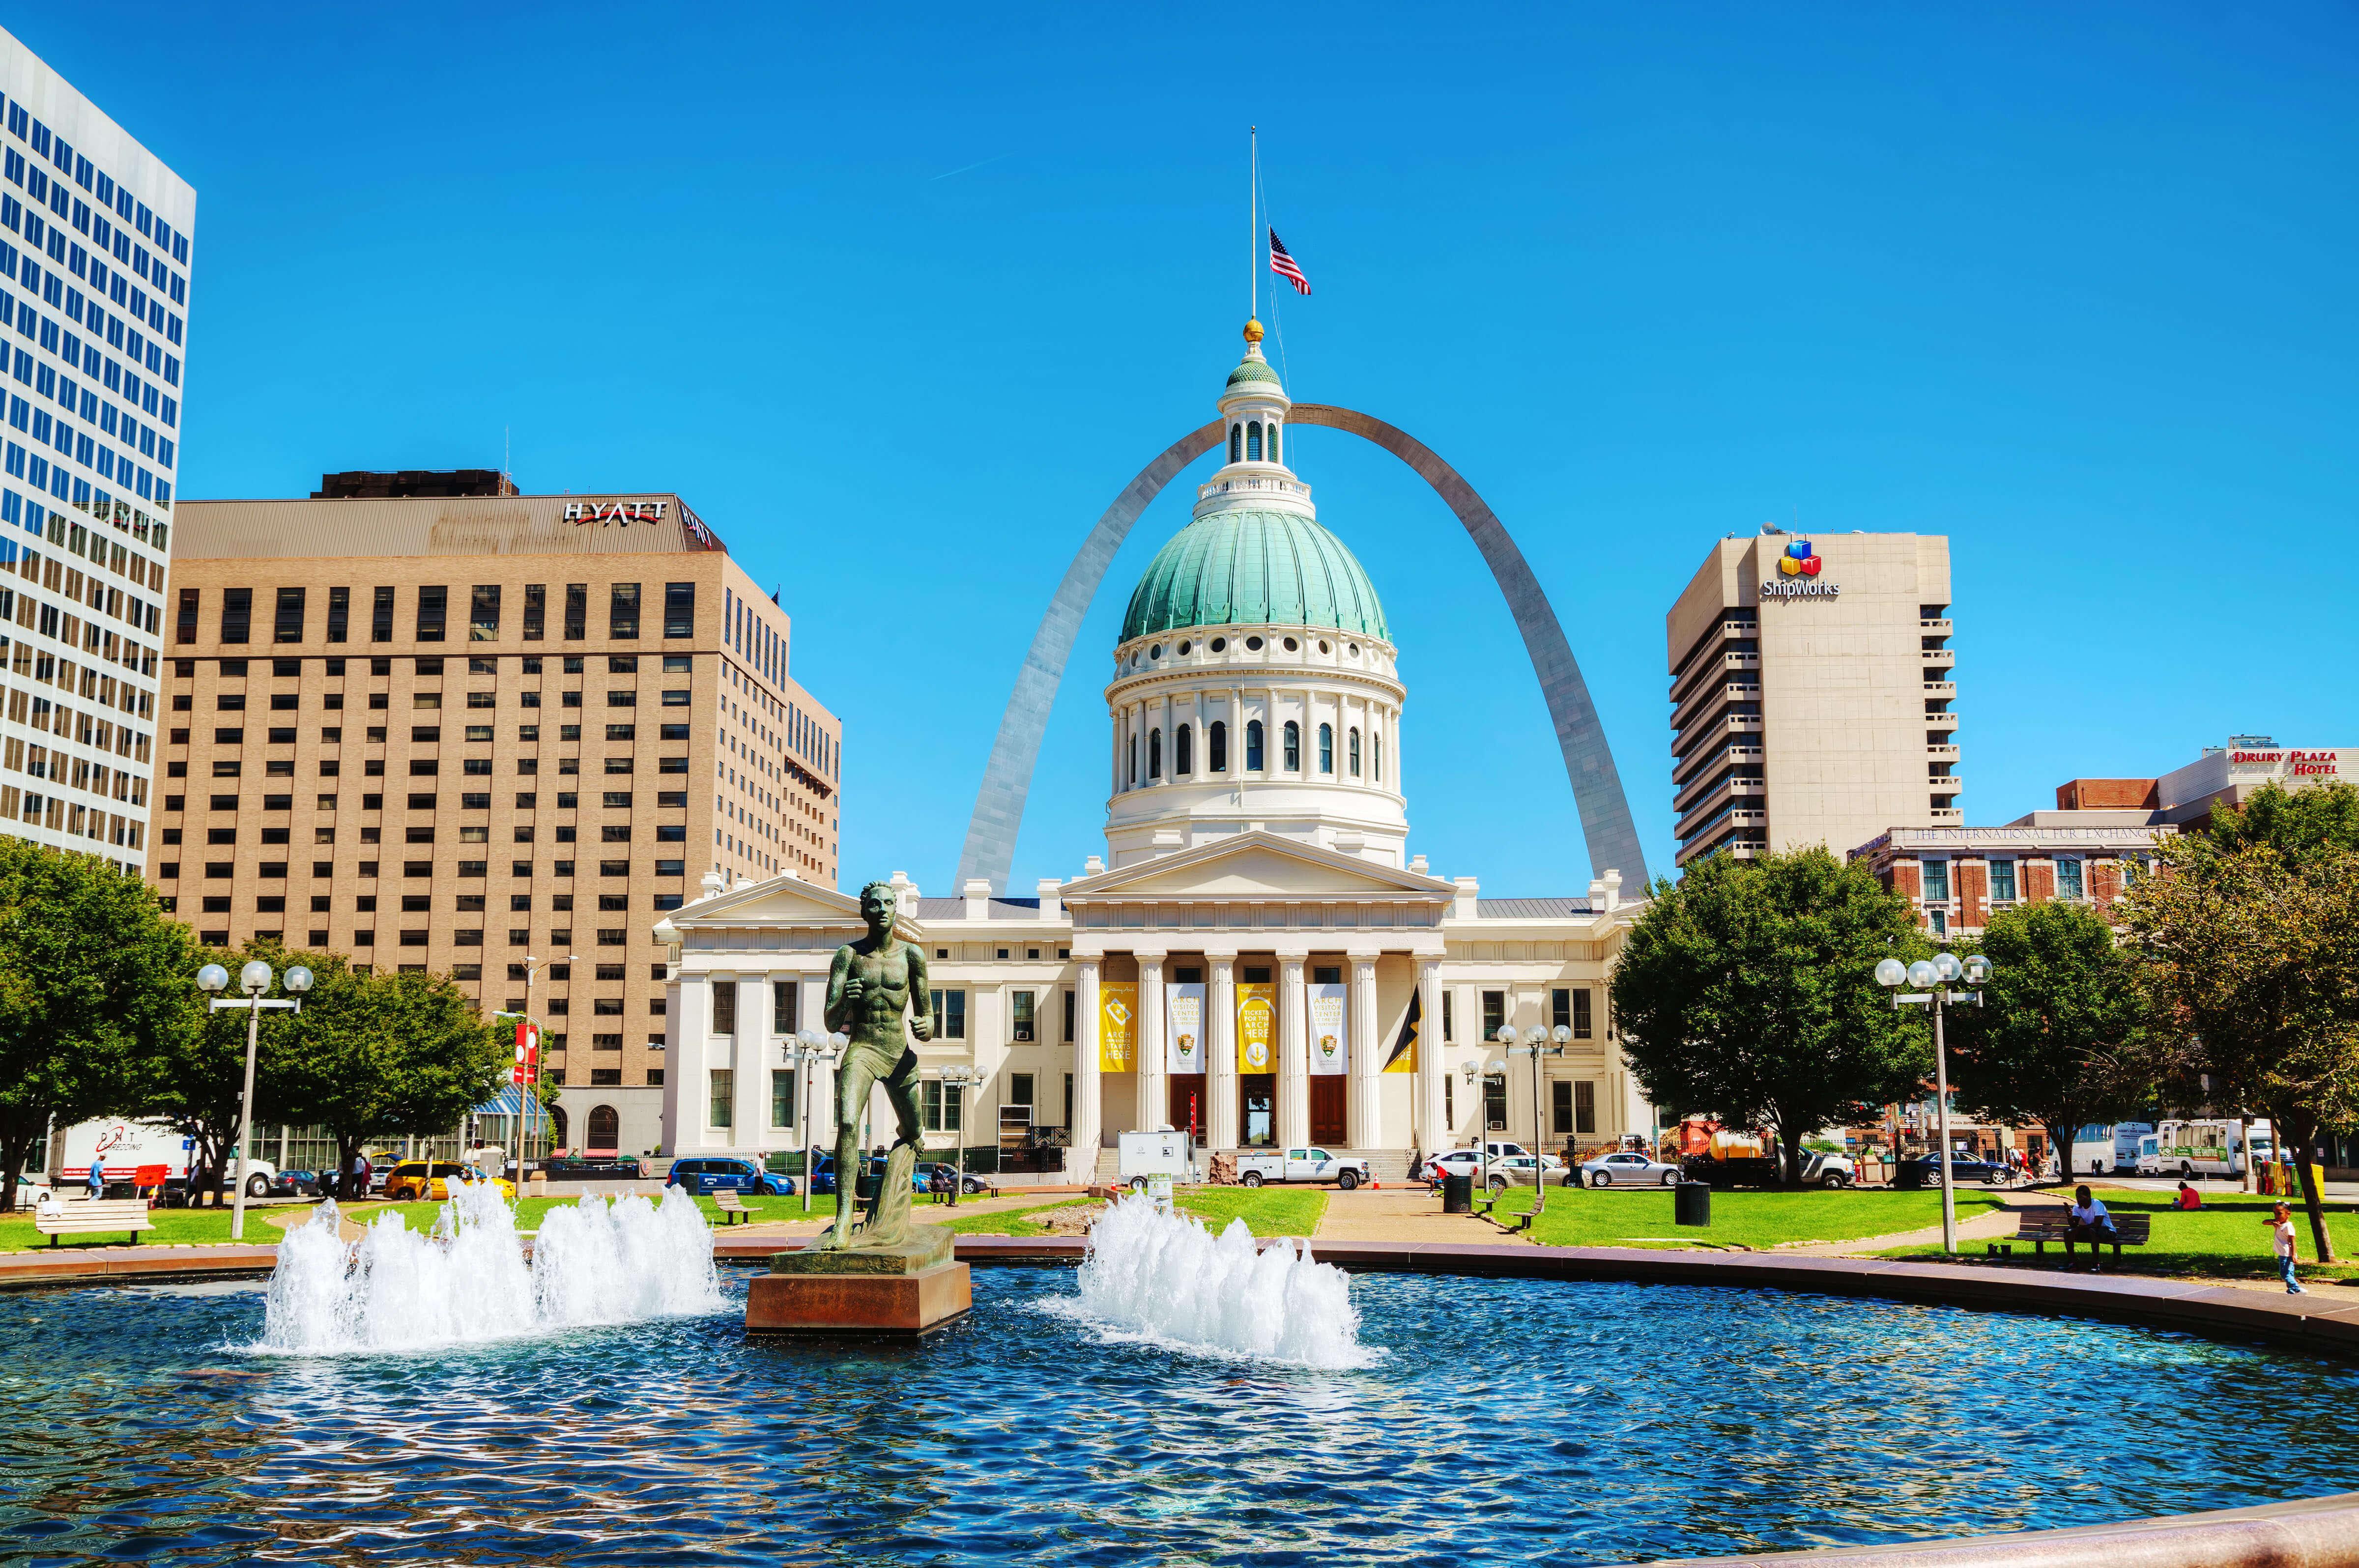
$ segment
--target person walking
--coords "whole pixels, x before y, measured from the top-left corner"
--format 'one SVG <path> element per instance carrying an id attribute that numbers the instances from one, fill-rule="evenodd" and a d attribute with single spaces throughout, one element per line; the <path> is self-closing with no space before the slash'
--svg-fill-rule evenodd
<path id="1" fill-rule="evenodd" d="M 103 1198 L 105 1184 L 103 1155 L 94 1154 L 87 1176 L 89 1199 L 95 1201 Z"/>
<path id="2" fill-rule="evenodd" d="M 2277 1204 L 2267 1223 L 2271 1226 L 2273 1246 L 2282 1279 L 2288 1293 L 2308 1293 L 2298 1279 L 2295 1231 L 2289 1206 L 2282 1202 Z"/>

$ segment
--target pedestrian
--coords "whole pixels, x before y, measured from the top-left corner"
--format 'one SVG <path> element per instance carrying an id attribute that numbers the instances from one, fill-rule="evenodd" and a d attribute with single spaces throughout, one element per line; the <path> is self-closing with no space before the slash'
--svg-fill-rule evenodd
<path id="1" fill-rule="evenodd" d="M 94 1154 L 88 1173 L 88 1195 L 91 1200 L 95 1201 L 103 1198 L 105 1183 L 103 1155 Z"/>
<path id="2" fill-rule="evenodd" d="M 2075 1202 L 2069 1209 L 2070 1224 L 2067 1239 L 2068 1256 L 2072 1242 L 2084 1240 L 2089 1244 L 2093 1259 L 2092 1272 L 2102 1271 L 2102 1244 L 2118 1242 L 2118 1234 L 2104 1203 L 2094 1198 L 2090 1187 L 2082 1184 L 2075 1189 Z"/>
<path id="3" fill-rule="evenodd" d="M 2298 1281 L 2295 1234 L 2289 1206 L 2280 1201 L 2276 1205 L 2268 1223 L 2272 1229 L 2273 1246 L 2282 1279 L 2288 1293 L 2307 1293 L 2305 1288 Z"/>
<path id="4" fill-rule="evenodd" d="M 372 1173 L 370 1163 L 364 1152 L 356 1151 L 351 1168 L 351 1177 L 346 1196 L 347 1201 L 355 1201 L 367 1196 Z"/>
<path id="5" fill-rule="evenodd" d="M 2183 1179 L 2178 1184 L 2176 1206 L 2180 1211 L 2190 1211 L 2201 1207 L 2201 1195 Z"/>

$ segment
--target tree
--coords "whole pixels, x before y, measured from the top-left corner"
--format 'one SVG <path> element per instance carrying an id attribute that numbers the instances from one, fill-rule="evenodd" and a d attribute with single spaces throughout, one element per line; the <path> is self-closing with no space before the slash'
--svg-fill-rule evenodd
<path id="1" fill-rule="evenodd" d="M 1946 1013 L 1950 1079 L 1962 1110 L 1999 1124 L 2034 1121 L 2044 1128 L 2068 1177 L 2073 1137 L 2079 1126 L 2126 1117 L 2153 1098 L 2154 1072 L 2141 1028 L 2144 1011 L 2136 963 L 2119 948 L 2115 931 L 2103 917 L 2079 903 L 2046 902 L 2006 908 L 1992 917 L 1978 946 L 1993 966 L 1979 1006 L 1954 1007 Z"/>
<path id="2" fill-rule="evenodd" d="M 158 1049 L 139 1065 L 134 1115 L 170 1126 L 192 1144 L 190 1196 L 222 1194 L 232 1141 L 242 1137 L 250 1148 L 252 1136 L 240 1127 L 248 1016 L 243 1010 L 212 1010 L 208 997 L 191 987 L 187 991 L 188 1024 L 158 1043 Z M 279 1083 L 282 1033 L 274 1026 L 280 1013 L 266 1010 L 262 1016 L 255 1080 L 256 1120 L 280 1120 L 285 1094 Z M 191 964 L 220 963 L 235 978 L 245 962 L 259 958 L 282 976 L 288 967 L 303 963 L 317 970 L 330 960 L 320 956 L 287 953 L 275 943 L 250 942 L 243 951 L 207 949 L 194 953 Z"/>
<path id="3" fill-rule="evenodd" d="M 1651 1101 L 1680 1113 L 1712 1111 L 1728 1122 L 1776 1130 L 1789 1182 L 1799 1184 L 1802 1140 L 1820 1128 L 1856 1121 L 1916 1093 L 1931 1069 L 1929 1038 L 1918 1014 L 1897 1012 L 1874 977 L 1875 965 L 1886 956 L 1910 959 L 1929 952 L 1907 901 L 1882 887 L 1864 867 L 1840 863 L 1821 848 L 1745 861 L 1716 854 L 1689 867 L 1680 882 L 1659 881 L 1617 959 L 1611 994 L 1625 1054 Z"/>
<path id="4" fill-rule="evenodd" d="M 2297 865 L 2318 854 L 2359 850 L 2359 787 L 2341 779 L 2324 780 L 2296 792 L 2273 780 L 2267 783 L 2239 808 L 2217 810 L 2207 832 L 2186 841 L 2188 852 L 2201 855 L 2213 850 L 2223 854 L 2266 842 Z"/>
<path id="5" fill-rule="evenodd" d="M 2297 842 L 2293 855 L 2248 836 L 2241 843 L 2173 842 L 2162 849 L 2167 873 L 2138 882 L 2121 901 L 2145 973 L 2152 1026 L 2170 1045 L 2174 1076 L 2187 1094 L 2225 1108 L 2257 1107 L 2268 1115 L 2279 1147 L 2296 1155 L 2318 1259 L 2335 1259 L 2310 1155 L 2321 1129 L 2359 1119 L 2359 854 L 2324 841 Z"/>
<path id="6" fill-rule="evenodd" d="M 19 1177 L 51 1127 L 132 1110 L 135 1066 L 187 1025 L 186 999 L 194 993 L 192 950 L 186 929 L 168 920 L 138 875 L 112 870 L 98 857 L 0 838 L 0 1209 L 14 1207 Z"/>
<path id="7" fill-rule="evenodd" d="M 326 955 L 314 963 L 315 985 L 299 1013 L 281 1014 L 263 1027 L 275 1036 L 276 1070 L 288 1119 L 323 1126 L 336 1139 L 340 1176 L 370 1140 L 402 1134 L 440 1135 L 497 1091 L 513 1059 L 501 1029 L 478 1018 L 472 1002 L 446 976 L 421 974 L 359 974 L 339 957 Z"/>

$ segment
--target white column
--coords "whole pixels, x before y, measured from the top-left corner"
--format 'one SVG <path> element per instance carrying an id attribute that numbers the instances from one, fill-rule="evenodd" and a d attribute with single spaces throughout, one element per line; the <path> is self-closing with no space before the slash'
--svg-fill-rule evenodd
<path id="1" fill-rule="evenodd" d="M 1304 981 L 1304 961 L 1299 957 L 1280 960 L 1279 1014 L 1279 1076 L 1277 1087 L 1277 1129 L 1281 1145 L 1291 1148 L 1309 1143 L 1307 992 Z"/>
<path id="2" fill-rule="evenodd" d="M 1168 1081 L 1165 1072 L 1164 955 L 1142 954 L 1138 956 L 1139 1011 L 1136 1057 L 1136 1101 L 1134 1111 L 1135 1130 L 1154 1131 L 1169 1119 Z"/>
<path id="3" fill-rule="evenodd" d="M 1353 979 L 1349 999 L 1349 1041 L 1347 1130 L 1353 1148 L 1365 1150 L 1383 1146 L 1378 1091 L 1381 1050 L 1378 1029 L 1375 954 L 1352 954 Z"/>
<path id="4" fill-rule="evenodd" d="M 767 1069 L 775 1054 L 769 1047 L 770 1026 L 768 978 L 739 976 L 734 1091 L 734 1122 L 731 1146 L 741 1151 L 758 1151 L 767 1146 L 768 1093 Z"/>
<path id="5" fill-rule="evenodd" d="M 1068 1176 L 1087 1182 L 1094 1176 L 1102 1129 L 1100 1054 L 1100 965 L 1094 958 L 1078 962 L 1076 1035 L 1074 1050 L 1074 1105 L 1067 1171 Z"/>
<path id="6" fill-rule="evenodd" d="M 701 972 L 682 971 L 677 983 L 680 1013 L 678 1033 L 679 1045 L 671 1070 L 667 1075 L 665 1103 L 671 1115 L 666 1151 L 676 1156 L 692 1156 L 707 1148 L 708 1087 L 711 1001 L 710 977 Z M 578 1053 L 569 1051 L 569 1060 L 595 1061 L 586 1048 Z M 587 1118 L 587 1101 L 573 1113 L 577 1118 Z M 586 1144 L 586 1121 L 582 1138 L 576 1141 Z"/>
<path id="7" fill-rule="evenodd" d="M 1234 955 L 1208 955 L 1212 971 L 1208 1001 L 1210 1027 L 1205 1031 L 1208 1053 L 1208 1105 L 1205 1129 L 1207 1147 L 1216 1150 L 1235 1148 L 1238 1135 L 1240 1112 L 1236 1056 Z"/>
<path id="8" fill-rule="evenodd" d="M 1421 1152 L 1431 1156 L 1450 1149 L 1450 1132 L 1443 1116 L 1443 1078 L 1446 1068 L 1442 1034 L 1442 988 L 1439 979 L 1440 960 L 1425 957 L 1419 964 L 1420 1020 L 1414 1100 L 1417 1145 Z"/>

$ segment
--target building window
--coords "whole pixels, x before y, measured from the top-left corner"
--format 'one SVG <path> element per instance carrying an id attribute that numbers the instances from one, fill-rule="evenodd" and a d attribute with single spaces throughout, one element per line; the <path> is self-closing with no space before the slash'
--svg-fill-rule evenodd
<path id="1" fill-rule="evenodd" d="M 636 640 L 639 634 L 639 611 L 640 585 L 636 583 L 616 583 L 610 586 L 610 637 L 616 640 Z"/>
<path id="2" fill-rule="evenodd" d="M 1262 427 L 1258 421 L 1251 421 L 1246 427 L 1246 461 L 1257 461 L 1261 460 L 1262 450 Z"/>
<path id="3" fill-rule="evenodd" d="M 1482 1041 L 1488 1042 L 1496 1039 L 1498 1032 L 1506 1024 L 1506 992 L 1498 990 L 1484 990 L 1482 994 L 1483 1022 Z"/>
<path id="4" fill-rule="evenodd" d="M 734 1035 L 736 1032 L 736 1019 L 737 984 L 734 979 L 713 982 L 712 986 L 712 1031 L 716 1034 Z"/>
<path id="5" fill-rule="evenodd" d="M 1943 860 L 1927 860 L 1922 863 L 1923 901 L 1929 903 L 1945 903 L 1951 899 L 1949 861 Z"/>
<path id="6" fill-rule="evenodd" d="M 416 637 L 419 642 L 440 642 L 445 639 L 449 590 L 446 585 L 419 587 L 415 620 Z"/>
<path id="7" fill-rule="evenodd" d="M 2017 898 L 2017 868 L 2015 860 L 1994 860 L 1989 863 L 1990 898 L 1993 903 L 2014 903 Z"/>
<path id="8" fill-rule="evenodd" d="M 327 642 L 339 643 L 348 640 L 351 590 L 347 586 L 329 589 L 327 624 Z"/>
<path id="9" fill-rule="evenodd" d="M 1075 1033 L 1077 1012 L 1077 993 L 1069 988 L 1062 991 L 1063 1004 L 1062 1041 L 1067 1044 L 1072 1044 L 1075 1040 Z"/>
<path id="10" fill-rule="evenodd" d="M 1551 1131 L 1558 1136 L 1571 1136 L 1574 1130 L 1574 1117 L 1573 1083 L 1568 1080 L 1558 1080 L 1549 1084 L 1551 1103 Z"/>
<path id="11" fill-rule="evenodd" d="M 192 643 L 197 641 L 200 607 L 200 589 L 184 588 L 179 592 L 177 620 L 177 641 L 181 643 Z"/>
<path id="12" fill-rule="evenodd" d="M 586 637 L 587 600 L 587 585 L 581 583 L 568 583 L 565 589 L 564 622 L 563 635 L 566 640 L 581 640 Z"/>
<path id="13" fill-rule="evenodd" d="M 1192 725 L 1182 723 L 1175 731 L 1174 777 L 1192 774 L 1194 770 Z"/>
<path id="14" fill-rule="evenodd" d="M 1262 720 L 1247 720 L 1245 745 L 1245 770 L 1249 772 L 1261 772 L 1264 766 L 1264 736 Z"/>
<path id="15" fill-rule="evenodd" d="M 694 631 L 696 583 L 690 581 L 667 583 L 665 592 L 664 619 L 664 636 L 668 639 L 693 637 Z"/>
<path id="16" fill-rule="evenodd" d="M 301 587 L 281 587 L 277 589 L 273 640 L 277 643 L 299 643 L 303 638 L 306 590 Z"/>
<path id="17" fill-rule="evenodd" d="M 1208 752 L 1208 771 L 1214 773 L 1228 772 L 1227 743 L 1227 724 L 1223 721 L 1215 720 L 1209 724 L 1207 730 Z"/>
<path id="18" fill-rule="evenodd" d="M 1454 991 L 1449 989 L 1443 989 L 1441 994 L 1441 1039 L 1446 1044 L 1454 1042 Z"/>
<path id="19" fill-rule="evenodd" d="M 2060 858 L 2055 861 L 2056 881 L 2056 895 L 2060 899 L 2079 900 L 2084 897 L 2083 861 L 2077 858 Z"/>
<path id="20" fill-rule="evenodd" d="M 1454 1127 L 1455 1119 L 1454 1098 L 1454 1077 L 1443 1076 L 1442 1083 L 1444 1102 L 1444 1131 Z"/>
<path id="21" fill-rule="evenodd" d="M 1283 771 L 1289 773 L 1299 773 L 1300 769 L 1300 736 L 1299 726 L 1296 721 L 1288 720 L 1284 725 L 1282 733 L 1283 752 Z"/>
<path id="22" fill-rule="evenodd" d="M 1319 755 L 1319 772 L 1322 774 L 1332 775 L 1334 770 L 1333 730 L 1332 725 L 1321 722 L 1318 730 Z"/>
<path id="23" fill-rule="evenodd" d="M 373 643 L 388 643 L 393 640 L 395 608 L 395 589 L 389 586 L 373 589 L 371 639 Z"/>
<path id="24" fill-rule="evenodd" d="M 1229 461 L 1234 463 L 1242 460 L 1242 449 L 1243 427 L 1232 424 L 1229 434 Z"/>
<path id="25" fill-rule="evenodd" d="M 1506 1084 L 1505 1076 L 1485 1076 L 1483 1081 L 1484 1119 L 1487 1130 L 1494 1132 L 1506 1130 Z"/>
<path id="26" fill-rule="evenodd" d="M 470 641 L 492 641 L 497 638 L 500 621 L 501 586 L 496 584 L 473 586 L 470 633 Z"/>
<path id="27" fill-rule="evenodd" d="M 938 1132 L 958 1132 L 962 1130 L 962 1108 L 963 1088 L 947 1087 L 939 1079 L 922 1080 L 921 1107 L 924 1130 Z"/>
<path id="28" fill-rule="evenodd" d="M 1371 738 L 1372 758 L 1372 776 L 1375 782 L 1381 783 L 1384 777 L 1383 762 L 1383 737 L 1381 731 L 1372 731 Z"/>
<path id="29" fill-rule="evenodd" d="M 1557 988 L 1552 989 L 1550 1000 L 1550 1028 L 1570 1027 L 1571 1021 L 1571 1001 L 1572 992 L 1570 988 Z"/>
<path id="30" fill-rule="evenodd" d="M 1012 993 L 1010 1038 L 1012 1043 L 1030 1043 L 1036 1041 L 1035 992 L 1028 990 L 1018 990 Z"/>
<path id="31" fill-rule="evenodd" d="M 1348 733 L 1348 764 L 1351 776 L 1359 778 L 1362 774 L 1362 746 L 1361 732 L 1358 727 L 1352 727 Z"/>
<path id="32" fill-rule="evenodd" d="M 732 1125 L 734 1089 L 734 1069 L 711 1069 L 709 1073 L 710 1082 L 710 1104 L 709 1125 L 715 1130 L 729 1130 Z"/>
<path id="33" fill-rule="evenodd" d="M 1574 1039 L 1591 1039 L 1593 1035 L 1593 1022 L 1592 992 L 1584 987 L 1574 991 L 1572 998 L 1573 1004 L 1571 1024 Z"/>
<path id="34" fill-rule="evenodd" d="M 524 641 L 544 641 L 547 595 L 545 584 L 526 584 L 524 588 L 522 635 Z M 537 664 L 530 667 L 537 669 Z"/>
<path id="35" fill-rule="evenodd" d="M 224 589 L 220 625 L 220 641 L 224 643 L 244 643 L 249 641 L 253 589 L 247 587 Z"/>
<path id="36" fill-rule="evenodd" d="M 1575 1111 L 1573 1131 L 1577 1136 L 1593 1135 L 1597 1131 L 1595 1104 L 1595 1085 L 1593 1081 L 1582 1080 L 1573 1084 Z"/>
<path id="37" fill-rule="evenodd" d="M 795 1108 L 795 1072 L 791 1069 L 773 1069 L 770 1076 L 771 1087 L 770 1124 L 773 1129 L 791 1129 L 796 1126 Z"/>
<path id="38" fill-rule="evenodd" d="M 790 1036 L 799 1031 L 799 982 L 788 980 L 773 980 L 772 985 L 773 1015 L 772 1033 L 777 1036 Z"/>
<path id="39" fill-rule="evenodd" d="M 1147 776 L 1150 781 L 1161 778 L 1161 732 L 1158 727 L 1150 730 L 1148 735 L 1148 764 Z"/>
<path id="40" fill-rule="evenodd" d="M 936 1040 L 963 1040 L 966 1036 L 966 992 L 962 989 L 934 989 L 931 994 L 935 1023 L 934 1033 Z"/>

